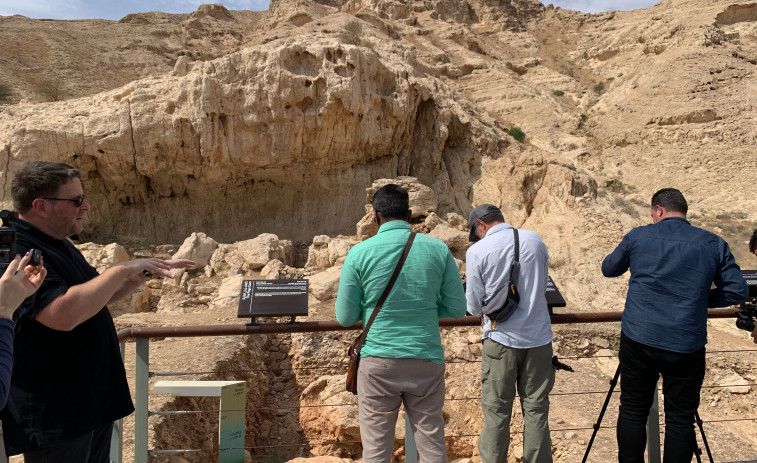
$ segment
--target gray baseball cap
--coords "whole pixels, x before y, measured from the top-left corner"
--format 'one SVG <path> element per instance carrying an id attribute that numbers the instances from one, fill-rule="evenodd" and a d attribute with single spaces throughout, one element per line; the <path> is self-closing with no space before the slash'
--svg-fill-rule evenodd
<path id="1" fill-rule="evenodd" d="M 500 209 L 492 204 L 481 204 L 483 205 L 476 206 L 471 212 L 469 216 L 469 223 L 470 227 L 469 242 L 476 242 L 480 240 L 475 234 L 475 229 L 476 221 L 480 219 L 488 214 L 492 212 L 501 212 Z"/>

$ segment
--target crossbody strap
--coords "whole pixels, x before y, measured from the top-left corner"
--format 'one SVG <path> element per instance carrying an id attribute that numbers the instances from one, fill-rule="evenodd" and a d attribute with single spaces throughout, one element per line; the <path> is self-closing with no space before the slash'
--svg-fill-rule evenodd
<path id="1" fill-rule="evenodd" d="M 514 262 L 511 268 L 511 273 L 510 280 L 517 284 L 519 277 L 519 267 L 520 269 L 519 260 L 519 236 L 517 228 L 513 228 L 514 238 Z"/>
<path id="2" fill-rule="evenodd" d="M 359 350 L 367 335 L 368 331 L 389 294 L 399 274 L 408 255 L 416 235 L 416 232 L 411 232 L 398 263 L 394 271 L 372 314 L 367 323 L 366 323 L 357 343 L 358 350 Z"/>

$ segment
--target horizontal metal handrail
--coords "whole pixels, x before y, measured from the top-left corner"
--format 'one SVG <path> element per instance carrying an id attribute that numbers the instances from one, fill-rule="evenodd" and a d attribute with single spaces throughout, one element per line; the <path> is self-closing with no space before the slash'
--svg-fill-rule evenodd
<path id="1" fill-rule="evenodd" d="M 241 335 L 287 333 L 357 330 L 362 329 L 362 321 L 349 326 L 342 326 L 335 320 L 328 321 L 309 321 L 290 323 L 272 323 L 253 325 L 240 324 L 236 325 L 171 326 L 165 327 L 138 327 L 126 328 L 118 331 L 119 343 L 129 339 L 163 337 L 200 337 L 226 335 Z M 551 315 L 551 324 L 595 323 L 616 322 L 621 320 L 622 312 L 596 312 L 592 313 L 558 313 Z M 457 319 L 443 319 L 439 321 L 439 327 L 476 326 L 480 325 L 481 321 L 479 317 L 468 316 Z M 708 310 L 708 318 L 731 318 L 736 316 L 737 308 L 726 308 Z"/>
<path id="2" fill-rule="evenodd" d="M 133 327 L 120 330 L 117 335 L 124 351 L 123 343 L 129 340 L 136 340 L 135 355 L 135 377 L 135 433 L 134 440 L 135 448 L 134 459 L 135 463 L 147 463 L 148 455 L 176 452 L 170 451 L 149 450 L 147 446 L 148 436 L 148 418 L 152 413 L 147 408 L 149 389 L 149 343 L 151 338 L 182 337 L 203 337 L 266 334 L 359 330 L 363 328 L 361 322 L 348 326 L 342 326 L 335 320 L 309 321 L 289 323 L 277 323 L 221 325 L 145 327 Z M 551 324 L 597 323 L 614 322 L 621 321 L 622 312 L 596 312 L 592 313 L 557 313 L 551 315 Z M 457 319 L 443 319 L 438 322 L 440 327 L 478 326 L 482 323 L 479 317 L 468 316 Z M 708 318 L 734 318 L 739 309 L 733 307 L 722 309 L 713 309 L 708 311 Z M 116 460 L 120 461 L 120 445 L 117 450 L 118 456 Z M 118 441 L 122 445 L 122 437 L 119 432 Z"/>

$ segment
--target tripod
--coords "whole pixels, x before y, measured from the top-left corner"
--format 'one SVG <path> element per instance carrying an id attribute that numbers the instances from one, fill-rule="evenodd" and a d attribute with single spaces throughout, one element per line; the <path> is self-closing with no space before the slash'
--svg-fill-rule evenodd
<path id="1" fill-rule="evenodd" d="M 598 417 L 597 421 L 593 426 L 593 432 L 582 461 L 582 463 L 586 463 L 590 451 L 599 429 L 608 405 L 620 375 L 620 366 L 618 366 L 614 375 L 610 383 L 610 388 L 606 397 L 602 408 Z M 695 413 L 695 421 L 699 428 L 702 439 L 709 458 L 710 463 L 714 463 L 714 462 L 703 428 L 703 423 L 697 410 Z M 702 462 L 701 458 L 702 450 L 697 446 L 694 452 L 698 463 Z"/>

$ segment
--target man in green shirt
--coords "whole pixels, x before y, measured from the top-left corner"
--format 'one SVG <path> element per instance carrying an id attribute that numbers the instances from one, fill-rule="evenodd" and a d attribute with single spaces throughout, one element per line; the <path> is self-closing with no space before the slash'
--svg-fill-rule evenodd
<path id="1" fill-rule="evenodd" d="M 389 463 L 392 459 L 395 426 L 400 405 L 404 404 L 422 461 L 444 463 L 448 461 L 445 449 L 443 407 L 445 388 L 444 356 L 438 324 L 439 319 L 463 317 L 466 312 L 465 294 L 455 261 L 446 245 L 437 239 L 417 234 L 401 272 L 367 335 L 361 351 L 361 360 L 357 384 L 360 428 L 364 463 Z M 380 227 L 377 235 L 352 247 L 343 265 L 336 303 L 336 318 L 345 327 L 369 319 L 398 262 L 411 231 L 409 222 L 411 217 L 407 190 L 390 183 L 374 193 L 373 206 L 376 221 Z"/>

